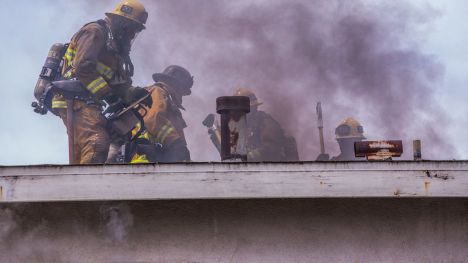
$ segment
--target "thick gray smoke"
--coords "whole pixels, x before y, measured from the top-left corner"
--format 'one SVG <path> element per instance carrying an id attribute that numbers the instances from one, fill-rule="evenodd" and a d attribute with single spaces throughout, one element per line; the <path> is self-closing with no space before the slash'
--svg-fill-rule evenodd
<path id="1" fill-rule="evenodd" d="M 37 204 L 6 204 L 0 205 L 0 253 L 2 257 L 1 262 L 136 262 L 128 257 L 133 249 L 129 247 L 130 233 L 133 227 L 133 216 L 129 204 L 125 202 L 114 202 L 112 203 L 93 203 L 89 204 L 79 203 L 49 204 L 45 203 Z"/>
<path id="2" fill-rule="evenodd" d="M 148 27 L 135 49 L 135 63 L 149 75 L 146 65 L 152 70 L 174 63 L 179 63 L 192 71 L 196 80 L 193 97 L 186 100 L 188 111 L 185 115 L 190 125 L 187 131 L 189 142 L 195 159 L 216 159 L 215 152 L 208 154 L 204 145 L 209 142 L 200 123 L 206 113 L 213 112 L 215 107 L 214 102 L 217 96 L 231 94 L 234 88 L 242 86 L 254 89 L 265 104 L 264 109 L 278 119 L 286 130 L 295 135 L 299 145 L 302 159 L 313 160 L 318 152 L 318 138 L 315 125 L 315 104 L 320 100 L 324 106 L 327 145 L 336 151 L 333 130 L 341 119 L 352 116 L 361 121 L 369 139 L 404 139 L 407 153 L 411 153 L 410 140 L 418 138 L 422 139 L 426 157 L 438 158 L 449 157 L 452 152 L 451 146 L 444 143 L 442 129 L 448 122 L 447 117 L 436 104 L 433 97 L 434 89 L 438 88 L 445 69 L 433 56 L 420 52 L 424 38 L 424 30 L 438 13 L 428 8 L 418 8 L 404 2 L 375 4 L 370 1 L 271 1 L 262 2 L 242 1 L 206 1 L 161 1 L 148 3 L 151 16 Z"/>
<path id="3" fill-rule="evenodd" d="M 101 206 L 100 210 L 101 216 L 104 222 L 103 231 L 108 241 L 112 243 L 124 243 L 128 237 L 129 228 L 130 230 L 133 225 L 133 216 L 127 203 L 117 203 L 115 204 L 106 204 Z"/>
<path id="4" fill-rule="evenodd" d="M 17 226 L 16 223 L 14 216 L 14 212 L 11 209 L 7 208 L 0 208 L 0 242 L 4 242 L 11 233 L 14 232 Z"/>
<path id="5" fill-rule="evenodd" d="M 444 142 L 444 129 L 450 120 L 434 100 L 434 90 L 440 87 L 445 68 L 434 56 L 420 52 L 428 29 L 438 13 L 429 7 L 412 5 L 403 1 L 392 2 L 327 0 L 263 1 L 164 0 L 145 2 L 150 15 L 146 31 L 142 32 L 133 48 L 132 56 L 137 70 L 135 84 L 146 85 L 151 82 L 151 74 L 171 64 L 179 64 L 189 69 L 195 77 L 194 94 L 183 102 L 188 110 L 184 114 L 189 126 L 186 130 L 189 145 L 194 161 L 211 160 L 220 160 L 201 123 L 207 113 L 215 112 L 215 99 L 219 96 L 231 94 L 236 87 L 245 87 L 253 89 L 264 104 L 263 109 L 270 113 L 282 123 L 284 129 L 295 136 L 299 146 L 301 160 L 314 160 L 319 151 L 315 107 L 317 100 L 322 102 L 324 114 L 326 146 L 331 155 L 337 154 L 338 149 L 334 136 L 334 129 L 342 119 L 353 116 L 363 124 L 367 139 L 404 139 L 406 157 L 411 157 L 411 139 L 422 139 L 424 158 L 453 158 L 453 147 Z M 112 7 L 114 2 L 109 0 L 102 9 Z"/>

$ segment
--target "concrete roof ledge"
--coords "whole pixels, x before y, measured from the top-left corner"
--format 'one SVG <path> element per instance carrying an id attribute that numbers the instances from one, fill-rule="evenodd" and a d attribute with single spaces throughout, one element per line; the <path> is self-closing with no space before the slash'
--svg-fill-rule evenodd
<path id="1" fill-rule="evenodd" d="M 308 162 L 286 163 L 201 163 L 122 165 L 93 165 L 79 166 L 53 165 L 0 167 L 0 202 L 84 201 L 109 200 L 147 200 L 170 199 L 239 199 L 262 198 L 343 198 L 368 197 L 372 198 L 389 197 L 468 197 L 468 161 L 395 161 L 391 162 Z"/>

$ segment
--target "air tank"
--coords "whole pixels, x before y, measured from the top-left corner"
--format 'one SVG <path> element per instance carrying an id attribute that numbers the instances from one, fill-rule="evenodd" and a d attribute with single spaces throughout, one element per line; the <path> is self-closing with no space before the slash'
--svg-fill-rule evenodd
<path id="1" fill-rule="evenodd" d="M 40 73 L 39 78 L 36 84 L 34 91 L 34 95 L 37 100 L 40 101 L 45 89 L 52 81 L 57 80 L 60 75 L 60 69 L 62 58 L 64 54 L 65 45 L 61 43 L 53 44 L 48 53 L 48 55 Z"/>

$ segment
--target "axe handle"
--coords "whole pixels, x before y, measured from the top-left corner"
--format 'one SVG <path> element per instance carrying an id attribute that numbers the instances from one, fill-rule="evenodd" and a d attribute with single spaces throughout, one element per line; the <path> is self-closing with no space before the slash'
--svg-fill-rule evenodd
<path id="1" fill-rule="evenodd" d="M 70 100 L 66 100 L 67 104 L 67 124 L 68 138 L 69 158 L 69 164 L 75 164 L 74 157 L 74 118 L 73 103 L 73 99 L 68 99 Z"/>
<path id="2" fill-rule="evenodd" d="M 214 146 L 215 146 L 219 153 L 221 153 L 221 135 L 219 129 L 209 128 L 208 131 L 211 140 Z"/>
<path id="3" fill-rule="evenodd" d="M 324 138 L 323 133 L 323 127 L 319 127 L 318 130 L 319 128 L 320 144 L 321 154 L 325 154 Z"/>
<path id="4" fill-rule="evenodd" d="M 321 154 L 325 154 L 324 138 L 323 133 L 323 120 L 322 113 L 321 102 L 318 102 L 316 106 L 317 120 L 317 124 L 319 131 L 320 146 Z"/>
<path id="5" fill-rule="evenodd" d="M 221 152 L 221 147 L 220 142 L 217 137 L 219 137 L 215 134 L 213 134 L 209 137 L 211 137 L 212 142 L 218 151 L 219 152 Z"/>

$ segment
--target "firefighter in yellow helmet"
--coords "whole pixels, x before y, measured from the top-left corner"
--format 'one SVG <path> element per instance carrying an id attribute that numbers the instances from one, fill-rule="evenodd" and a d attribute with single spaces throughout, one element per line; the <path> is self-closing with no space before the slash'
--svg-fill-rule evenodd
<path id="1" fill-rule="evenodd" d="M 126 162 L 135 163 L 160 162 L 169 163 L 190 161 L 190 155 L 185 137 L 184 130 L 187 126 L 183 118 L 181 110 L 186 110 L 182 105 L 182 98 L 191 94 L 191 89 L 194 83 L 193 77 L 187 69 L 177 65 L 170 65 L 161 73 L 155 73 L 152 77 L 155 82 L 152 86 L 145 88 L 151 93 L 153 105 L 147 112 L 144 118 L 144 123 L 146 130 L 135 143 L 130 143 L 126 155 L 130 157 Z"/>
<path id="2" fill-rule="evenodd" d="M 246 96 L 250 98 L 250 111 L 247 115 L 247 124 L 248 128 L 247 137 L 247 160 L 255 162 L 268 161 L 298 161 L 299 159 L 295 140 L 291 135 L 286 134 L 278 122 L 270 115 L 263 111 L 257 109 L 261 105 L 264 103 L 259 102 L 255 94 L 250 89 L 240 88 L 235 91 L 234 96 Z"/>
<path id="3" fill-rule="evenodd" d="M 354 118 L 349 117 L 345 119 L 336 127 L 335 131 L 336 139 L 339 145 L 341 153 L 337 156 L 331 158 L 330 161 L 349 161 L 362 160 L 362 158 L 355 157 L 354 148 L 354 142 L 365 140 L 363 126 Z M 318 156 L 317 160 L 322 161 L 328 161 L 328 155 L 324 154 Z"/>
<path id="4" fill-rule="evenodd" d="M 86 99 L 75 99 L 73 107 L 74 113 L 74 163 L 84 164 L 89 163 L 102 163 L 106 161 L 109 148 L 111 134 L 107 127 L 107 121 L 102 113 L 104 104 L 113 105 L 120 102 L 128 104 L 148 93 L 144 88 L 132 87 L 133 65 L 130 59 L 131 44 L 136 35 L 144 29 L 148 14 L 142 4 L 136 0 L 125 0 L 118 4 L 114 11 L 106 13 L 105 19 L 89 23 L 83 26 L 72 38 L 65 53 L 62 74 L 65 79 L 71 79 L 76 78 L 87 91 L 90 96 Z M 61 117 L 66 124 L 66 111 L 67 105 L 61 95 L 55 95 L 52 104 L 52 111 Z M 151 100 L 149 99 L 145 103 L 151 106 Z"/>

